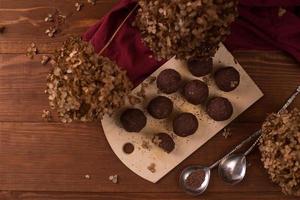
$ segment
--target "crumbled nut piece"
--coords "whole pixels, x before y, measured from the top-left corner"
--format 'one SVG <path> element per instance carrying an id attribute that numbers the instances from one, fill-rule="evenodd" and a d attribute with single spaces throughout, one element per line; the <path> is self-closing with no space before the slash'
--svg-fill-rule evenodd
<path id="1" fill-rule="evenodd" d="M 156 171 L 156 167 L 155 163 L 151 163 L 147 168 L 150 172 L 155 173 Z"/>
<path id="2" fill-rule="evenodd" d="M 142 143 L 142 147 L 143 149 L 150 150 L 151 148 L 151 146 L 148 141 L 143 141 Z"/>
<path id="3" fill-rule="evenodd" d="M 50 26 L 47 30 L 46 28 L 45 34 L 49 36 L 48 37 L 52 38 L 53 36 L 54 38 L 56 31 L 57 33 L 57 29 L 56 28 L 51 26 L 51 28 Z"/>
<path id="4" fill-rule="evenodd" d="M 0 34 L 3 34 L 6 28 L 5 26 L 0 26 Z"/>
<path id="5" fill-rule="evenodd" d="M 154 136 L 153 140 L 152 141 L 154 144 L 158 146 L 162 141 L 159 137 L 160 136 Z"/>
<path id="6" fill-rule="evenodd" d="M 87 2 L 93 5 L 95 5 L 96 4 L 96 0 L 87 0 Z"/>
<path id="7" fill-rule="evenodd" d="M 217 50 L 220 42 L 225 40 L 226 36 L 230 33 L 230 25 L 235 19 L 237 15 L 237 0 L 220 0 L 212 1 L 196 0 L 192 1 L 188 0 L 157 0 L 153 1 L 145 0 L 139 0 L 138 3 L 140 6 L 136 19 L 133 24 L 135 26 L 140 30 L 143 40 L 147 46 L 151 49 L 158 59 L 169 59 L 175 55 L 180 59 L 187 60 L 191 58 L 203 58 L 212 57 Z"/>
<path id="8" fill-rule="evenodd" d="M 88 121 L 97 121 L 102 119 L 104 115 L 112 115 L 116 109 L 118 109 L 125 104 L 125 101 L 132 88 L 132 84 L 126 75 L 126 71 L 122 70 L 113 62 L 108 58 L 100 56 L 96 53 L 95 53 L 92 45 L 84 41 L 82 41 L 80 37 L 71 37 L 64 42 L 63 46 L 56 51 L 51 61 L 53 68 L 47 78 L 47 88 L 49 95 L 49 104 L 52 109 L 56 109 L 62 122 L 67 123 L 73 120 Z"/>
<path id="9" fill-rule="evenodd" d="M 42 114 L 42 118 L 47 121 L 51 121 L 52 119 L 51 111 L 44 109 Z"/>
<path id="10" fill-rule="evenodd" d="M 53 22 L 54 20 L 53 15 L 52 14 L 48 14 L 47 17 L 45 17 L 44 21 L 47 22 Z"/>
<path id="11" fill-rule="evenodd" d="M 37 56 L 38 50 L 35 44 L 36 43 L 31 43 L 30 47 L 27 48 L 27 51 L 26 56 L 30 58 L 31 59 L 33 59 L 36 54 Z"/>
<path id="12" fill-rule="evenodd" d="M 75 5 L 76 11 L 80 11 L 82 9 L 83 5 L 82 3 L 76 2 Z"/>
<path id="13" fill-rule="evenodd" d="M 230 85 L 231 88 L 235 88 L 239 85 L 239 81 L 232 81 L 231 80 Z"/>
<path id="14" fill-rule="evenodd" d="M 287 12 L 287 10 L 281 7 L 279 7 L 278 12 L 278 16 L 281 17 Z"/>
<path id="15" fill-rule="evenodd" d="M 156 77 L 154 76 L 150 76 L 148 79 L 148 83 L 151 85 L 152 84 L 156 81 Z"/>
<path id="16" fill-rule="evenodd" d="M 300 161 L 299 157 L 300 147 L 300 111 L 296 109 L 290 112 L 290 113 L 286 111 L 280 114 L 272 114 L 267 118 L 262 127 L 262 136 L 260 140 L 259 148 L 261 153 L 261 159 L 263 163 L 264 167 L 268 172 L 272 181 L 276 183 L 281 187 L 282 191 L 286 194 L 300 196 Z"/>
<path id="17" fill-rule="evenodd" d="M 87 174 L 83 177 L 86 179 L 90 179 L 92 177 L 88 174 Z"/>
<path id="18" fill-rule="evenodd" d="M 118 175 L 113 175 L 109 176 L 109 178 L 110 182 L 111 181 L 115 184 L 119 183 L 118 182 Z"/>
<path id="19" fill-rule="evenodd" d="M 132 95 L 128 95 L 128 99 L 130 104 L 133 106 L 142 102 L 140 98 L 137 97 Z"/>
<path id="20" fill-rule="evenodd" d="M 148 86 L 148 84 L 146 83 L 142 83 L 140 89 L 140 91 L 135 94 L 139 97 L 142 97 L 144 100 L 146 97 L 146 91 L 145 90 Z"/>
<path id="21" fill-rule="evenodd" d="M 224 128 L 222 133 L 223 137 L 225 137 L 226 140 L 229 136 L 230 138 L 232 134 L 231 129 L 228 128 Z"/>
<path id="22" fill-rule="evenodd" d="M 43 55 L 41 60 L 41 64 L 44 65 L 45 65 L 49 62 L 50 58 L 49 56 L 45 55 Z"/>

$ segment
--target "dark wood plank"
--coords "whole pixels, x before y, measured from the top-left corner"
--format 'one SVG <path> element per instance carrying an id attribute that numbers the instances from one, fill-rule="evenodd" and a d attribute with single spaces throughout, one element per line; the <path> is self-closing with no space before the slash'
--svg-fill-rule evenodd
<path id="1" fill-rule="evenodd" d="M 117 0 L 98 0 L 95 6 L 85 3 L 88 1 L 82 0 L 81 1 L 75 0 L 68 0 L 66 1 L 58 0 L 40 1 L 8 0 L 1 0 L 0 5 L 0 25 L 7 26 L 4 34 L 0 35 L 0 53 L 21 53 L 26 52 L 27 46 L 33 42 L 37 42 L 40 52 L 53 52 L 55 48 L 60 46 L 62 41 L 71 35 L 76 34 L 81 35 L 92 25 L 96 23 L 102 16 L 105 13 L 109 10 L 116 1 Z M 62 27 L 62 32 L 58 34 L 55 38 L 49 38 L 44 32 L 50 26 L 49 23 L 43 22 L 48 13 L 53 13 L 57 9 L 64 15 L 69 15 L 72 13 L 71 17 L 67 18 L 66 22 Z M 83 2 L 85 5 L 80 12 L 75 11 L 75 2 Z"/>
<path id="2" fill-rule="evenodd" d="M 122 164 L 112 152 L 103 134 L 99 124 L 87 124 L 81 123 L 64 125 L 60 123 L 32 123 L 0 122 L 0 190 L 54 191 L 100 192 L 182 192 L 177 184 L 178 177 L 184 166 L 191 164 L 198 164 L 209 165 L 236 144 L 259 127 L 259 124 L 249 123 L 236 123 L 231 125 L 233 135 L 230 139 L 226 139 L 220 134 L 215 137 L 180 165 L 157 184 L 153 184 L 143 180 L 133 173 Z M 208 191 L 213 192 L 247 192 L 278 191 L 278 188 L 271 184 L 259 160 L 258 151 L 249 157 L 250 166 L 245 181 L 237 186 L 227 186 L 222 183 L 214 171 L 212 178 L 211 184 Z M 108 181 L 108 176 L 114 174 L 119 174 L 120 178 L 120 184 L 115 185 Z M 85 174 L 90 174 L 91 179 L 84 179 Z"/>
<path id="3" fill-rule="evenodd" d="M 47 96 L 43 93 L 46 86 L 46 76 L 51 66 L 44 66 L 40 64 L 40 55 L 36 56 L 34 61 L 21 54 L 0 54 L 0 121 L 18 121 L 37 122 L 42 121 L 41 114 L 42 110 L 48 107 L 48 103 Z M 258 52 L 242 53 L 235 54 L 246 70 L 266 95 L 263 98 L 237 119 L 237 121 L 244 122 L 260 122 L 264 120 L 266 114 L 277 110 L 300 82 L 300 66 L 293 60 L 288 57 L 275 52 Z M 299 97 L 294 105 L 300 105 Z"/>
<path id="4" fill-rule="evenodd" d="M 249 192 L 245 192 L 225 193 L 221 192 L 215 193 L 208 192 L 199 197 L 195 198 L 182 193 L 72 193 L 66 192 L 62 193 L 58 192 L 14 192 L 4 191 L 0 193 L 0 199 L 11 200 L 16 200 L 14 199 L 23 200 L 55 200 L 59 199 L 70 200 L 130 200 L 178 200 L 199 199 L 202 200 L 206 199 L 213 200 L 241 200 L 239 199 L 248 200 L 254 200 L 253 193 Z M 290 199 L 288 200 L 298 199 L 294 197 L 284 196 L 277 192 L 264 192 L 262 193 L 256 193 L 255 200 L 272 200 L 274 199 L 279 200 L 283 200 Z"/>

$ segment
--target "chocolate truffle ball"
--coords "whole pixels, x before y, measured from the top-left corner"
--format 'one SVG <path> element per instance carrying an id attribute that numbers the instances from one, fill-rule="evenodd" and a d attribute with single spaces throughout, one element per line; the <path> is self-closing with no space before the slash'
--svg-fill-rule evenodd
<path id="1" fill-rule="evenodd" d="M 169 153 L 173 151 L 175 147 L 175 143 L 172 138 L 172 137 L 165 133 L 157 133 L 157 135 L 156 133 L 152 139 L 152 142 L 156 145 L 162 149 L 166 152 Z"/>
<path id="2" fill-rule="evenodd" d="M 172 69 L 165 69 L 158 75 L 157 80 L 157 85 L 158 89 L 162 91 L 164 93 L 169 94 L 173 93 L 177 91 L 181 85 L 181 78 L 180 74 L 176 71 Z"/>
<path id="3" fill-rule="evenodd" d="M 174 119 L 173 124 L 173 130 L 175 134 L 181 137 L 186 137 L 195 133 L 198 128 L 198 121 L 196 117 L 192 114 L 190 113 L 181 113 Z"/>
<path id="4" fill-rule="evenodd" d="M 212 72 L 213 66 L 213 62 L 212 58 L 208 58 L 210 59 L 192 59 L 188 60 L 187 64 L 188 68 L 192 75 L 199 77 L 207 75 Z"/>
<path id="5" fill-rule="evenodd" d="M 143 112 L 141 110 L 137 109 L 126 109 L 122 114 L 120 118 L 120 120 L 122 124 L 124 129 L 128 132 L 140 132 L 146 125 L 147 119 Z"/>
<path id="6" fill-rule="evenodd" d="M 158 119 L 162 119 L 166 118 L 172 113 L 173 107 L 173 102 L 168 98 L 164 96 L 160 96 L 153 98 L 148 105 L 147 109 L 150 115 L 155 118 Z"/>
<path id="7" fill-rule="evenodd" d="M 207 104 L 206 111 L 209 116 L 216 121 L 223 121 L 229 119 L 233 113 L 233 109 L 232 105 L 228 99 L 221 97 L 215 97 L 211 99 L 210 99 Z"/>
<path id="8" fill-rule="evenodd" d="M 220 90 L 227 92 L 229 92 L 237 88 L 240 82 L 240 75 L 238 71 L 235 68 L 231 67 L 227 67 L 217 70 L 216 72 L 214 76 L 214 77 L 216 84 Z"/>
<path id="9" fill-rule="evenodd" d="M 191 81 L 190 81 L 184 86 L 183 91 L 183 95 L 187 101 L 195 105 L 197 105 L 205 102 L 208 97 L 209 93 L 209 90 L 207 85 L 203 82 L 199 80 L 193 80 Z"/>

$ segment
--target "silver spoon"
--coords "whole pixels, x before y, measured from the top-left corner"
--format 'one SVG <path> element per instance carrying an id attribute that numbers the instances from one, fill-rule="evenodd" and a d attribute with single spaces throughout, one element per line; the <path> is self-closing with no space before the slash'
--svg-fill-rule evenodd
<path id="1" fill-rule="evenodd" d="M 223 159 L 223 158 L 227 157 L 234 152 L 241 148 L 242 146 L 251 141 L 259 135 L 260 135 L 260 131 L 257 131 L 251 135 L 243 141 L 228 153 L 222 158 L 215 162 L 215 163 L 208 167 L 199 165 L 195 165 L 187 167 L 183 170 L 180 176 L 179 181 L 180 186 L 182 187 L 185 192 L 191 195 L 196 196 L 201 194 L 206 190 L 209 183 L 210 177 L 210 171 L 218 165 Z M 204 174 L 203 182 L 196 188 L 192 188 L 187 185 L 187 181 L 189 176 L 194 172 L 199 171 L 197 170 L 201 170 Z"/>
<path id="2" fill-rule="evenodd" d="M 196 196 L 202 194 L 207 188 L 209 183 L 210 177 L 210 171 L 219 164 L 222 160 L 230 155 L 242 147 L 247 143 L 251 141 L 262 133 L 259 129 L 251 135 L 234 148 L 222 158 L 210 166 L 209 167 L 198 165 L 190 166 L 185 168 L 182 172 L 179 179 L 179 183 L 185 192 L 191 195 Z M 201 170 L 205 173 L 203 181 L 201 184 L 198 188 L 191 188 L 186 184 L 188 178 L 192 173 L 198 171 L 196 170 Z M 297 95 L 298 94 L 295 94 L 293 100 L 291 97 L 288 101 L 288 105 L 284 105 L 282 109 L 283 110 L 285 110 L 288 106 L 294 99 Z M 300 86 L 298 86 L 297 91 L 300 92 Z"/>
<path id="3" fill-rule="evenodd" d="M 247 165 L 246 156 L 252 151 L 259 141 L 260 137 L 261 139 L 261 134 L 259 137 L 244 154 L 232 154 L 227 157 L 226 157 L 220 162 L 218 170 L 220 176 L 224 182 L 228 183 L 233 184 L 233 185 L 238 183 L 244 179 L 246 172 Z M 288 106 L 293 102 L 296 97 L 300 92 L 300 87 L 299 85 L 295 93 L 288 99 L 284 105 L 278 112 L 279 113 L 280 113 L 287 109 Z"/>

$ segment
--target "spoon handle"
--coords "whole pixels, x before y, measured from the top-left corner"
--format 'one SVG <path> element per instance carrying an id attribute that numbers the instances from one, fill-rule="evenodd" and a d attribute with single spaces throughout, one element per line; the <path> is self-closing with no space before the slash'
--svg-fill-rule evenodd
<path id="1" fill-rule="evenodd" d="M 251 141 L 258 136 L 261 135 L 261 130 L 262 129 L 258 130 L 251 135 L 234 148 L 228 153 L 223 157 L 210 166 L 209 168 L 212 169 L 218 165 L 222 160 L 230 155 L 239 149 L 247 143 Z M 296 90 L 296 92 L 292 94 L 283 106 L 278 112 L 279 113 L 283 112 L 294 100 L 296 97 L 300 92 L 300 85 L 299 85 Z M 254 142 L 254 143 L 245 153 L 245 155 L 249 154 L 253 149 L 255 146 L 259 141 L 260 137 Z"/>
<path id="2" fill-rule="evenodd" d="M 298 86 L 295 92 L 288 98 L 286 102 L 278 112 L 278 114 L 279 114 L 288 108 L 288 107 L 295 99 L 300 92 L 300 86 Z M 261 134 L 257 139 L 251 146 L 244 154 L 246 156 L 251 152 L 258 143 L 260 139 L 262 136 Z"/>
<path id="3" fill-rule="evenodd" d="M 209 168 L 212 169 L 218 165 L 222 160 L 230 155 L 239 149 L 247 143 L 251 141 L 259 135 L 261 134 L 261 130 L 259 130 L 255 132 L 254 133 L 244 140 L 238 145 L 236 146 L 228 153 L 223 157 L 210 166 Z"/>

